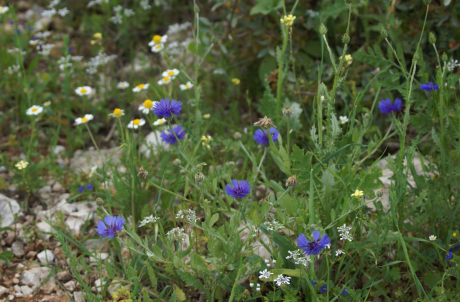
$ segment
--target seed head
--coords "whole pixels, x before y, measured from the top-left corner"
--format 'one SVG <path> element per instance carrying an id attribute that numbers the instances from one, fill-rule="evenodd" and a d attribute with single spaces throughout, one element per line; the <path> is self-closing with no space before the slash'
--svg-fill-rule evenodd
<path id="1" fill-rule="evenodd" d="M 234 139 L 236 140 L 240 140 L 242 136 L 240 132 L 235 132 L 234 135 Z"/>
<path id="2" fill-rule="evenodd" d="M 174 165 L 176 166 L 180 166 L 181 164 L 181 160 L 179 159 L 175 159 L 173 162 Z"/>
<path id="3" fill-rule="evenodd" d="M 182 169 L 181 171 L 180 169 L 180 174 L 183 175 L 186 173 L 186 170 Z"/>
<path id="4" fill-rule="evenodd" d="M 388 37 L 388 32 L 383 28 L 385 27 L 382 27 L 380 32 L 382 37 L 385 39 Z"/>
<path id="5" fill-rule="evenodd" d="M 431 4 L 431 0 L 423 0 L 423 3 L 426 5 L 430 5 Z"/>
<path id="6" fill-rule="evenodd" d="M 376 193 L 377 197 L 382 197 L 384 193 L 384 192 L 382 188 L 380 188 Z"/>
<path id="7" fill-rule="evenodd" d="M 138 177 L 140 177 L 144 179 L 147 179 L 148 175 L 148 171 L 146 171 L 142 166 L 139 170 Z"/>
<path id="8" fill-rule="evenodd" d="M 298 179 L 297 181 L 296 175 L 294 175 L 290 177 L 286 180 L 286 187 L 290 187 L 295 186 L 298 184 Z"/>
<path id="9" fill-rule="evenodd" d="M 326 35 L 328 30 L 327 31 L 327 27 L 322 23 L 320 26 L 319 31 L 321 35 Z"/>
<path id="10" fill-rule="evenodd" d="M 104 204 L 104 200 L 102 198 L 98 197 L 96 200 L 96 202 L 97 206 L 102 207 Z"/>
<path id="11" fill-rule="evenodd" d="M 444 54 L 442 55 L 442 59 L 445 63 L 448 59 L 448 57 L 446 52 L 444 52 Z"/>
<path id="12" fill-rule="evenodd" d="M 348 44 L 350 41 L 350 37 L 348 33 L 345 33 L 342 38 L 342 42 L 345 44 Z"/>
<path id="13" fill-rule="evenodd" d="M 434 33 L 430 32 L 428 39 L 429 43 L 433 45 L 436 43 L 436 35 L 435 37 Z"/>
<path id="14" fill-rule="evenodd" d="M 284 115 L 288 118 L 292 115 L 293 111 L 291 107 L 288 106 L 284 108 L 282 112 L 283 112 Z"/>
<path id="15" fill-rule="evenodd" d="M 269 129 L 273 127 L 276 128 L 276 127 L 271 119 L 266 116 L 265 117 L 261 119 L 260 118 L 258 122 L 254 123 L 254 126 L 258 126 L 264 129 Z"/>
<path id="16" fill-rule="evenodd" d="M 347 4 L 352 4 L 353 0 L 345 0 L 343 1 Z"/>

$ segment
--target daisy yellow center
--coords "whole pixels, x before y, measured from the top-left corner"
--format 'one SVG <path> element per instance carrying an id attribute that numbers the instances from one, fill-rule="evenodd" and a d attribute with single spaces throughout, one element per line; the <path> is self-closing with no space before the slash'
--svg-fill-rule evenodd
<path id="1" fill-rule="evenodd" d="M 39 110 L 36 108 L 32 108 L 32 110 L 30 111 L 35 112 Z"/>
<path id="2" fill-rule="evenodd" d="M 166 73 L 170 76 L 176 75 L 175 74 L 175 72 L 173 71 L 169 71 Z"/>
<path id="3" fill-rule="evenodd" d="M 161 47 L 161 45 L 159 45 L 155 46 L 156 49 L 160 49 Z"/>
<path id="4" fill-rule="evenodd" d="M 164 77 L 163 80 L 165 82 L 169 82 L 170 80 L 170 78 L 168 77 Z"/>
<path id="5" fill-rule="evenodd" d="M 140 89 L 144 88 L 144 84 L 141 84 L 136 87 L 139 89 Z"/>
<path id="6" fill-rule="evenodd" d="M 453 236 L 454 237 L 458 236 L 457 235 L 454 231 Z"/>
<path id="7" fill-rule="evenodd" d="M 144 108 L 152 109 L 151 108 L 153 107 L 153 103 L 152 101 L 148 99 L 149 100 L 145 100 L 144 103 Z"/>
<path id="8" fill-rule="evenodd" d="M 341 119 L 342 124 L 344 121 L 345 123 L 345 119 Z"/>
<path id="9" fill-rule="evenodd" d="M 188 84 L 185 85 L 186 88 L 190 88 L 190 85 Z"/>
<path id="10" fill-rule="evenodd" d="M 153 39 L 153 42 L 157 44 L 161 42 L 162 37 L 159 35 L 154 35 L 152 41 Z"/>
<path id="11" fill-rule="evenodd" d="M 85 117 L 83 117 L 82 119 L 81 117 L 81 122 L 85 122 L 89 120 Z"/>
<path id="12" fill-rule="evenodd" d="M 121 117 L 123 113 L 121 109 L 117 108 L 116 108 L 113 113 L 113 116 L 116 117 Z"/>
<path id="13" fill-rule="evenodd" d="M 166 122 L 164 119 L 160 119 L 162 120 L 158 120 L 158 125 L 160 125 Z"/>
<path id="14" fill-rule="evenodd" d="M 4 8 L 2 6 L 0 9 L 0 12 L 4 11 Z"/>
<path id="15" fill-rule="evenodd" d="M 135 119 L 133 122 L 134 125 L 139 125 L 140 124 L 140 120 L 139 119 Z"/>
<path id="16" fill-rule="evenodd" d="M 81 88 L 80 92 L 82 93 L 86 93 L 88 91 L 84 88 Z"/>

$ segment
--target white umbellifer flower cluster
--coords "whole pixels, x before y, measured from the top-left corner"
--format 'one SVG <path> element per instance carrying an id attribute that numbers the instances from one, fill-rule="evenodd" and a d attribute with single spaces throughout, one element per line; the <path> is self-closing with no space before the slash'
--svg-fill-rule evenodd
<path id="1" fill-rule="evenodd" d="M 283 286 L 281 285 L 285 284 L 289 285 L 290 283 L 290 281 L 291 277 L 285 276 L 284 276 L 281 274 L 274 280 L 278 286 Z"/>
<path id="2" fill-rule="evenodd" d="M 40 54 L 44 56 L 48 56 L 49 55 L 51 51 L 55 46 L 54 44 L 45 44 L 43 45 L 39 45 L 37 46 L 38 54 Z"/>
<path id="3" fill-rule="evenodd" d="M 259 237 L 261 233 L 260 228 L 259 230 L 256 226 L 252 225 L 250 227 L 250 232 L 252 233 L 252 237 Z"/>
<path id="4" fill-rule="evenodd" d="M 262 278 L 265 279 L 269 279 L 272 274 L 273 276 L 273 273 L 269 272 L 266 268 L 264 271 L 260 271 L 259 274 L 260 274 L 259 278 L 262 279 Z"/>
<path id="5" fill-rule="evenodd" d="M 290 255 L 285 258 L 287 259 L 291 259 L 293 260 L 295 264 L 299 264 L 305 267 L 307 267 L 309 262 L 311 261 L 310 257 L 305 256 L 300 249 L 298 250 L 292 251 L 288 251 L 289 254 Z"/>
<path id="6" fill-rule="evenodd" d="M 340 249 L 339 248 L 336 252 L 336 257 L 337 257 L 342 254 L 346 254 Z"/>
<path id="7" fill-rule="evenodd" d="M 275 220 L 271 220 L 273 221 L 265 222 L 265 224 L 268 230 L 275 231 L 281 228 L 282 225 L 277 221 Z"/>
<path id="8" fill-rule="evenodd" d="M 222 69 L 220 68 L 215 70 L 214 69 L 213 74 L 219 74 L 220 75 L 225 74 L 225 71 Z"/>
<path id="9" fill-rule="evenodd" d="M 63 8 L 58 10 L 57 13 L 58 14 L 63 17 L 69 13 L 71 12 L 65 7 Z"/>
<path id="10" fill-rule="evenodd" d="M 87 6 L 88 8 L 96 4 L 107 3 L 110 1 L 108 0 L 92 0 L 94 1 L 90 1 Z"/>
<path id="11" fill-rule="evenodd" d="M 60 3 L 60 0 L 52 0 L 50 4 L 48 5 L 48 9 L 43 11 L 42 14 L 41 12 L 42 17 L 47 17 L 51 18 L 52 17 L 56 14 L 58 14 L 63 17 L 69 13 L 70 11 L 65 7 L 61 9 L 57 10 L 56 9 L 55 7 Z"/>
<path id="12" fill-rule="evenodd" d="M 100 53 L 95 57 L 91 58 L 90 61 L 84 64 L 87 67 L 86 72 L 90 74 L 94 74 L 97 73 L 97 68 L 100 66 L 105 65 L 116 58 L 118 56 L 114 55 L 110 55 L 110 56 L 104 53 Z"/>
<path id="13" fill-rule="evenodd" d="M 188 22 L 182 23 L 184 24 L 179 24 L 177 23 L 169 26 L 168 28 L 167 35 L 179 32 L 184 30 L 189 29 L 192 24 L 192 23 Z"/>
<path id="14" fill-rule="evenodd" d="M 177 213 L 176 218 L 178 219 L 182 219 L 185 217 L 188 221 L 195 222 L 198 220 L 197 215 L 196 217 L 196 213 L 194 210 L 188 209 L 190 210 L 181 210 Z"/>
<path id="15" fill-rule="evenodd" d="M 142 227 L 152 222 L 155 223 L 161 218 L 157 217 L 152 216 L 154 215 L 149 215 L 151 216 L 146 217 L 140 222 L 139 227 Z"/>
<path id="16" fill-rule="evenodd" d="M 176 60 L 174 57 L 179 55 L 185 51 L 188 47 L 188 46 L 192 41 L 192 39 L 187 38 L 187 39 L 181 42 L 176 41 L 172 42 L 165 47 L 166 51 L 170 57 L 170 58 L 174 63 Z"/>
<path id="17" fill-rule="evenodd" d="M 50 18 L 54 16 L 57 12 L 55 8 L 50 8 L 52 9 L 44 10 L 41 14 L 41 16 L 44 17 L 48 17 Z"/>
<path id="18" fill-rule="evenodd" d="M 51 34 L 51 32 L 50 31 L 47 31 L 43 32 L 37 32 L 35 35 L 36 38 L 40 39 L 44 39 L 50 36 Z"/>
<path id="19" fill-rule="evenodd" d="M 10 74 L 12 74 L 18 72 L 18 71 L 20 68 L 20 66 L 18 65 L 15 65 L 8 67 L 9 68 L 5 71 L 8 72 Z M 17 74 L 20 75 L 20 74 L 21 73 Z"/>
<path id="20" fill-rule="evenodd" d="M 449 71 L 453 71 L 455 67 L 456 67 L 460 66 L 460 63 L 459 65 L 458 60 L 456 60 L 452 59 L 451 61 L 447 63 L 447 68 Z"/>
<path id="21" fill-rule="evenodd" d="M 111 21 L 115 24 L 121 24 L 123 20 L 123 13 L 126 17 L 130 17 L 134 15 L 135 13 L 132 9 L 124 8 L 120 5 L 117 6 L 113 8 L 115 15 L 116 16 L 111 17 Z"/>
<path id="22" fill-rule="evenodd" d="M 26 53 L 26 51 L 21 51 L 21 50 L 17 48 L 15 48 L 7 50 L 7 52 L 12 54 L 16 53 L 20 53 L 21 55 L 25 55 Z"/>
<path id="23" fill-rule="evenodd" d="M 71 62 L 72 56 L 68 55 L 65 57 L 61 57 L 58 61 L 59 66 L 60 70 L 64 70 L 68 67 L 72 67 L 72 63 Z"/>
<path id="24" fill-rule="evenodd" d="M 351 232 L 351 227 L 348 227 L 345 223 L 342 227 L 338 227 L 337 229 L 339 233 L 340 236 L 340 240 L 347 240 L 351 242 L 354 239 L 351 237 L 350 230 Z"/>
<path id="25" fill-rule="evenodd" d="M 249 283 L 249 285 L 251 288 L 255 286 L 253 285 L 256 284 L 256 290 L 259 291 L 260 291 L 260 284 L 258 283 Z"/>
<path id="26" fill-rule="evenodd" d="M 144 10 L 147 10 L 151 8 L 150 4 L 149 6 L 149 1 L 147 0 L 142 0 L 140 3 L 140 4 Z"/>
<path id="27" fill-rule="evenodd" d="M 311 10 L 307 9 L 306 12 L 306 16 L 307 14 L 310 18 L 314 18 L 319 15 L 319 12 L 318 12 Z"/>
<path id="28" fill-rule="evenodd" d="M 183 241 L 184 239 L 185 241 L 185 233 L 183 228 L 176 227 L 171 230 L 166 234 L 168 237 Z"/>

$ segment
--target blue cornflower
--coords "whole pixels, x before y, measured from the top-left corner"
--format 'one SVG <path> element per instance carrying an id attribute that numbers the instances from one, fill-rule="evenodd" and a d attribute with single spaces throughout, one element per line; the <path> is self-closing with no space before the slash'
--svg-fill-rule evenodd
<path id="1" fill-rule="evenodd" d="M 460 248 L 460 245 L 459 244 L 455 244 L 454 246 L 454 250 L 456 250 Z"/>
<path id="2" fill-rule="evenodd" d="M 35 28 L 30 26 L 27 28 L 29 31 L 33 31 L 34 29 Z"/>
<path id="3" fill-rule="evenodd" d="M 255 133 L 253 137 L 258 144 L 262 144 L 263 146 L 267 146 L 268 142 L 269 144 L 269 139 L 268 135 L 267 130 L 264 130 L 258 129 Z M 274 142 L 278 141 L 278 136 L 279 132 L 275 127 L 274 129 L 273 127 L 269 129 L 269 131 L 272 136 Z"/>
<path id="4" fill-rule="evenodd" d="M 297 237 L 298 246 L 299 248 L 303 248 L 303 253 L 309 255 L 318 255 L 326 246 L 330 244 L 330 239 L 327 234 L 324 234 L 322 238 L 320 232 L 315 230 L 312 234 L 314 240 L 312 241 L 308 241 L 303 233 Z"/>
<path id="5" fill-rule="evenodd" d="M 83 193 L 85 188 L 82 186 L 81 185 L 78 189 L 79 194 L 80 193 Z"/>
<path id="6" fill-rule="evenodd" d="M 125 221 L 123 217 L 113 216 L 106 216 L 103 221 L 100 221 L 97 225 L 97 231 L 102 238 L 104 238 L 108 237 L 109 239 L 113 239 L 115 236 L 115 231 L 119 231 L 122 230 L 125 223 Z"/>
<path id="7" fill-rule="evenodd" d="M 311 282 L 312 286 L 315 286 L 317 284 L 318 280 L 319 279 L 313 279 Z"/>
<path id="8" fill-rule="evenodd" d="M 10 20 L 10 24 L 13 25 L 14 23 L 14 21 L 12 20 Z"/>
<path id="9" fill-rule="evenodd" d="M 247 196 L 251 191 L 251 184 L 248 182 L 244 180 L 239 181 L 235 179 L 233 180 L 232 180 L 231 184 L 228 184 L 225 186 L 226 192 L 229 195 L 234 199 L 241 199 Z"/>
<path id="10" fill-rule="evenodd" d="M 69 52 L 73 51 L 74 48 L 71 46 L 69 46 L 68 49 Z"/>
<path id="11" fill-rule="evenodd" d="M 448 254 L 447 252 L 446 259 L 451 259 L 453 255 L 452 251 L 451 253 L 450 251 Z"/>
<path id="12" fill-rule="evenodd" d="M 93 189 L 93 185 L 92 184 L 88 184 L 86 187 L 87 190 L 92 190 Z"/>
<path id="13" fill-rule="evenodd" d="M 166 118 L 171 118 L 173 114 L 174 115 L 178 116 L 180 114 L 182 103 L 179 101 L 173 100 L 170 102 L 168 98 L 166 100 L 162 99 L 158 102 L 154 103 L 153 112 L 158 116 Z"/>
<path id="14" fill-rule="evenodd" d="M 420 88 L 423 90 L 427 91 L 438 90 L 439 86 L 439 85 L 436 84 L 436 85 L 432 82 L 430 82 L 426 84 L 420 84 Z"/>
<path id="15" fill-rule="evenodd" d="M 160 136 L 163 140 L 165 142 L 171 144 L 176 144 L 177 142 L 177 140 L 175 136 L 176 135 L 179 140 L 182 140 L 185 136 L 185 130 L 181 125 L 177 125 L 173 127 L 174 134 L 169 128 L 167 131 L 161 133 Z"/>
<path id="16" fill-rule="evenodd" d="M 347 295 L 349 294 L 346 288 L 344 288 L 342 292 L 342 294 Z"/>
<path id="17" fill-rule="evenodd" d="M 19 36 L 22 32 L 20 29 L 17 29 L 16 31 Z"/>
<path id="18" fill-rule="evenodd" d="M 319 289 L 322 295 L 323 294 L 327 292 L 327 285 L 326 284 L 322 284 L 324 285 L 319 288 Z"/>
<path id="19" fill-rule="evenodd" d="M 388 114 L 395 111 L 401 111 L 403 106 L 402 101 L 400 98 L 396 98 L 393 104 L 392 105 L 391 99 L 387 98 L 389 99 L 383 100 L 382 99 L 380 103 L 379 104 L 379 108 L 380 112 L 384 114 Z"/>
<path id="20" fill-rule="evenodd" d="M 61 169 L 65 168 L 65 165 L 61 165 L 60 167 Z"/>

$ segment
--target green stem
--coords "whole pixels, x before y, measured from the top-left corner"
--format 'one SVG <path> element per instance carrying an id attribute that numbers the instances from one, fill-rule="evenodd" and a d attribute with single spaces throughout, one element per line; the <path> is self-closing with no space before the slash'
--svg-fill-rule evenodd
<path id="1" fill-rule="evenodd" d="M 281 102 L 282 92 L 283 76 L 284 58 L 284 54 L 286 50 L 287 46 L 288 38 L 288 34 L 284 32 L 288 29 L 284 25 L 280 25 L 282 26 L 283 38 L 283 44 L 282 49 L 280 54 L 278 54 L 278 72 L 277 93 L 277 97 L 276 114 L 276 118 L 277 124 L 279 124 L 281 115 Z"/>

